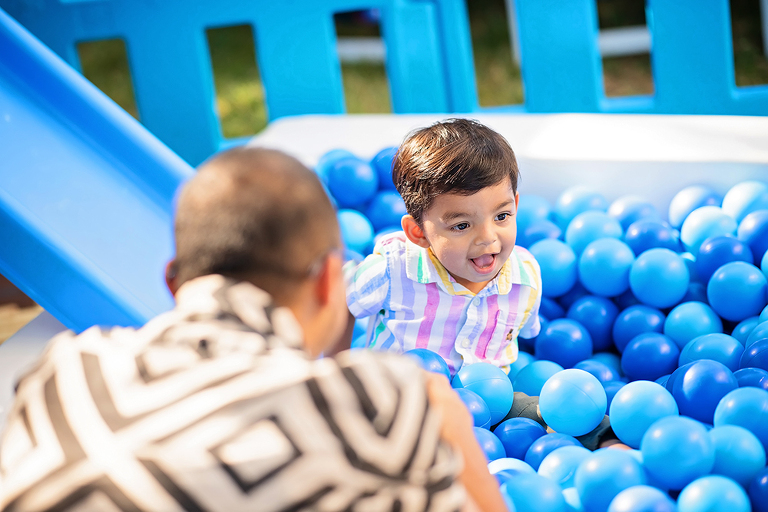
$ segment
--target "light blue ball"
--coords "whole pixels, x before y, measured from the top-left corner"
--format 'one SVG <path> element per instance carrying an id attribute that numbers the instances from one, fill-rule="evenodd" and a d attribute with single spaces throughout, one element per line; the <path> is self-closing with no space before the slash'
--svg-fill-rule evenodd
<path id="1" fill-rule="evenodd" d="M 766 466 L 766 453 L 759 439 L 747 429 L 734 425 L 722 425 L 712 429 L 709 433 L 715 447 L 715 464 L 711 473 L 721 475 L 732 479 L 744 487 L 748 487 L 755 475 Z"/>
<path id="2" fill-rule="evenodd" d="M 553 239 L 544 239 L 533 244 L 529 249 L 531 253 L 536 259 L 540 266 L 542 282 L 542 294 L 546 297 L 557 297 L 569 291 L 575 284 L 577 277 L 577 261 L 576 256 L 572 248 L 562 241 Z"/>
<path id="3" fill-rule="evenodd" d="M 688 215 L 696 209 L 705 206 L 721 206 L 722 197 L 710 187 L 699 185 L 693 185 L 684 188 L 677 193 L 670 202 L 668 218 L 672 227 L 679 229 Z"/>
<path id="4" fill-rule="evenodd" d="M 722 332 L 723 328 L 722 322 L 713 309 L 704 303 L 693 301 L 680 304 L 670 311 L 665 320 L 663 332 L 675 342 L 681 350 L 693 339 L 703 335 Z"/>
<path id="5" fill-rule="evenodd" d="M 709 238 L 719 236 L 735 236 L 738 225 L 734 219 L 717 206 L 705 206 L 695 210 L 689 214 L 683 223 L 680 233 L 680 238 L 686 250 L 696 256 L 702 243 Z"/>
<path id="6" fill-rule="evenodd" d="M 373 227 L 368 219 L 362 214 L 355 210 L 343 209 L 338 211 L 338 217 L 342 238 L 347 248 L 362 254 L 366 253 L 373 240 L 374 234 Z"/>
<path id="7" fill-rule="evenodd" d="M 768 277 L 768 251 L 766 251 L 763 255 L 760 261 L 760 267 L 767 279 Z"/>
<path id="8" fill-rule="evenodd" d="M 625 232 L 631 224 L 642 219 L 660 219 L 659 213 L 653 205 L 642 197 L 634 196 L 622 196 L 611 203 L 608 209 L 608 214 L 619 222 Z"/>
<path id="9" fill-rule="evenodd" d="M 677 508 L 675 502 L 670 498 L 668 494 L 656 488 L 649 485 L 638 485 L 626 489 L 622 491 L 611 501 L 607 512 L 677 512 Z"/>
<path id="10" fill-rule="evenodd" d="M 646 477 L 642 467 L 635 458 L 625 451 L 613 449 L 600 449 L 591 454 L 587 459 L 580 464 L 576 471 L 574 482 L 583 507 L 586 512 L 606 512 L 611 502 L 620 492 L 633 486 L 646 484 Z"/>
<path id="11" fill-rule="evenodd" d="M 554 223 L 547 219 L 537 219 L 524 226 L 518 226 L 516 242 L 516 245 L 526 248 L 529 248 L 539 241 L 547 239 L 557 239 L 561 238 L 562 232 L 561 228 Z"/>
<path id="12" fill-rule="evenodd" d="M 678 362 L 678 367 L 694 361 L 704 359 L 709 359 L 717 361 L 723 364 L 730 370 L 734 372 L 738 370 L 741 357 L 744 351 L 743 345 L 733 337 L 722 333 L 712 333 L 696 337 L 687 343 L 681 351 Z"/>
<path id="13" fill-rule="evenodd" d="M 612 428 L 617 437 L 625 444 L 633 448 L 639 448 L 644 434 L 657 420 L 669 416 L 677 416 L 679 413 L 677 405 L 671 393 L 662 386 L 654 382 L 639 380 L 625 385 L 615 395 L 609 410 Z"/>
<path id="14" fill-rule="evenodd" d="M 768 391 L 754 387 L 741 387 L 730 392 L 721 399 L 715 410 L 713 426 L 718 427 L 725 425 L 735 425 L 743 427 L 753 433 L 761 442 L 768 454 Z"/>
<path id="15" fill-rule="evenodd" d="M 688 289 L 690 278 L 686 264 L 680 256 L 671 250 L 659 248 L 649 250 L 643 253 L 632 263 L 629 275 L 629 284 L 633 293 L 643 304 L 658 308 L 666 308 L 676 305 L 685 295 Z"/>
<path id="16" fill-rule="evenodd" d="M 768 282 L 763 273 L 752 264 L 741 261 L 736 261 L 724 265 L 714 272 L 707 286 L 707 296 L 710 304 L 716 313 L 725 319 L 738 322 L 752 316 L 759 315 L 767 303 Z"/>
<path id="17" fill-rule="evenodd" d="M 514 505 L 516 512 L 566 512 L 566 506 L 561 487 L 555 482 L 537 474 L 521 473 L 507 480 L 500 488 L 502 495 L 507 497 Z"/>
<path id="18" fill-rule="evenodd" d="M 514 393 L 512 384 L 503 370 L 489 363 L 480 362 L 463 366 L 456 374 L 452 382 L 453 387 L 462 387 L 476 393 L 484 400 L 491 412 L 491 425 L 495 424 L 502 420 L 511 409 Z"/>
<path id="19" fill-rule="evenodd" d="M 469 411 L 473 418 L 474 426 L 479 428 L 490 429 L 491 425 L 491 415 L 490 410 L 482 398 L 471 390 L 464 388 L 457 388 L 455 390 Z"/>
<path id="20" fill-rule="evenodd" d="M 543 459 L 538 469 L 538 474 L 557 482 L 563 489 L 574 486 L 575 471 L 584 460 L 590 456 L 592 452 L 582 446 L 564 446 L 554 450 Z"/>
<path id="21" fill-rule="evenodd" d="M 501 471 L 510 470 L 518 472 L 535 474 L 537 472 L 527 463 L 520 459 L 506 457 L 494 460 L 488 463 L 488 469 L 491 474 L 495 474 Z"/>
<path id="22" fill-rule="evenodd" d="M 685 487 L 678 497 L 678 512 L 750 512 L 752 508 L 746 492 L 740 485 L 728 478 L 716 474 L 699 478 Z"/>
<path id="23" fill-rule="evenodd" d="M 576 186 L 566 190 L 557 198 L 553 212 L 555 221 L 561 228 L 565 229 L 574 217 L 580 213 L 587 211 L 594 210 L 605 212 L 608 207 L 608 203 L 602 195 L 594 190 L 584 186 Z"/>
<path id="24" fill-rule="evenodd" d="M 410 357 L 418 363 L 425 370 L 443 375 L 450 381 L 451 377 L 450 370 L 447 363 L 443 357 L 435 352 L 424 348 L 416 348 L 404 352 L 404 355 Z"/>
<path id="25" fill-rule="evenodd" d="M 746 341 L 750 334 L 760 322 L 759 317 L 753 317 L 748 318 L 743 320 L 736 325 L 733 330 L 731 334 L 734 338 L 738 340 L 742 345 L 746 346 Z"/>
<path id="26" fill-rule="evenodd" d="M 567 244 L 571 246 L 577 256 L 580 255 L 589 243 L 601 238 L 614 238 L 618 239 L 622 237 L 623 231 L 619 222 L 611 217 L 605 212 L 592 210 L 580 213 L 570 221 L 565 232 L 565 240 Z"/>
<path id="27" fill-rule="evenodd" d="M 534 356 L 527 352 L 519 351 L 516 361 L 512 363 L 509 367 L 509 372 L 507 375 L 509 380 L 514 383 L 514 379 L 515 379 L 520 370 L 537 359 Z"/>
<path id="28" fill-rule="evenodd" d="M 768 322 L 759 322 L 749 333 L 744 344 L 746 350 L 753 344 L 764 339 L 768 339 Z"/>
<path id="29" fill-rule="evenodd" d="M 768 184 L 761 181 L 749 180 L 734 185 L 724 196 L 722 202 L 722 210 L 740 223 L 745 216 L 757 210 L 768 209 Z"/>
<path id="30" fill-rule="evenodd" d="M 615 238 L 601 238 L 588 244 L 579 258 L 578 267 L 579 278 L 586 289 L 596 295 L 610 297 L 619 295 L 628 289 L 630 270 L 635 260 L 634 253 L 625 243 Z"/>
<path id="31" fill-rule="evenodd" d="M 540 413 L 545 422 L 555 431 L 575 436 L 580 436 L 588 433 L 598 426 L 605 415 L 607 406 L 607 399 L 604 388 L 596 378 L 583 370 L 573 369 L 567 369 L 551 377 L 543 386 L 539 398 L 539 407 Z"/>
<path id="32" fill-rule="evenodd" d="M 715 459 L 715 449 L 708 432 L 703 424 L 690 418 L 681 416 L 670 416 L 659 419 L 651 425 L 642 438 L 640 448 L 642 454 L 644 467 L 652 477 L 669 489 L 680 490 L 694 480 L 709 473 L 714 465 Z"/>
<path id="33" fill-rule="evenodd" d="M 538 360 L 532 362 L 520 370 L 514 380 L 514 389 L 529 396 L 539 396 L 544 383 L 551 377 L 557 373 L 563 370 L 562 366 L 554 362 Z"/>

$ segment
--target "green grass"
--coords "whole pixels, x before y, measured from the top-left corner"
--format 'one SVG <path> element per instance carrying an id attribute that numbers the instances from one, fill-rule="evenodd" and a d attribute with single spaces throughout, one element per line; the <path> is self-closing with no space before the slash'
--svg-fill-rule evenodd
<path id="1" fill-rule="evenodd" d="M 239 26 L 207 31 L 214 71 L 218 110 L 224 135 L 230 137 L 249 135 L 260 131 L 267 123 L 264 95 L 257 68 L 251 27 Z M 524 96 L 519 67 L 514 64 L 511 53 L 504 0 L 468 0 L 479 102 L 482 107 L 523 103 Z M 121 40 L 109 40 L 78 45 L 83 72 L 94 83 L 134 116 L 138 116 L 131 85 L 124 44 Z M 762 53 L 759 12 L 759 0 L 731 0 L 734 38 L 734 53 L 736 84 L 740 86 L 768 83 L 768 61 Z M 347 111 L 351 113 L 391 113 L 389 88 L 384 66 L 375 64 L 343 64 L 342 71 Z M 649 55 L 603 59 L 606 96 L 650 94 L 654 91 Z M 598 0 L 599 23 L 602 28 L 642 24 L 645 20 L 643 0 Z M 355 24 L 348 15 L 337 18 L 337 32 L 341 35 L 377 35 L 378 27 Z"/>

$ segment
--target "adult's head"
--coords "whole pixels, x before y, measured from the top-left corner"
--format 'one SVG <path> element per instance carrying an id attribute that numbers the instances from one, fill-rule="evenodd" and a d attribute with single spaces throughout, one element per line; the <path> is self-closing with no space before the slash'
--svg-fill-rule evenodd
<path id="1" fill-rule="evenodd" d="M 259 148 L 238 147 L 215 155 L 200 165 L 195 176 L 184 186 L 179 196 L 175 221 L 176 256 L 170 267 L 169 287 L 173 293 L 186 282 L 201 276 L 216 274 L 250 282 L 271 294 L 276 304 L 290 308 L 304 328 L 307 348 L 317 354 L 328 347 L 320 346 L 335 340 L 343 329 L 347 315 L 341 269 L 341 238 L 335 211 L 317 176 L 294 158 L 278 151 Z"/>

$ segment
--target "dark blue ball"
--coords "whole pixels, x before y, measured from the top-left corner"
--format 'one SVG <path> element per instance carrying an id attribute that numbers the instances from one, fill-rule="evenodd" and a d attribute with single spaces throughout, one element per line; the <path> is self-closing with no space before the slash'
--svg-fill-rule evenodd
<path id="1" fill-rule="evenodd" d="M 740 369 L 734 372 L 734 376 L 736 377 L 739 387 L 756 387 L 768 391 L 768 371 L 759 368 L 751 367 Z"/>
<path id="2" fill-rule="evenodd" d="M 522 247 L 529 248 L 538 241 L 546 239 L 557 239 L 561 237 L 562 231 L 559 226 L 547 219 L 535 219 L 518 231 L 517 235 L 516 244 Z"/>
<path id="3" fill-rule="evenodd" d="M 681 251 L 681 247 L 678 233 L 667 223 L 663 221 L 655 219 L 642 219 L 633 223 L 628 227 L 624 236 L 624 241 L 633 251 L 637 255 L 654 248 L 663 248 L 677 252 Z"/>
<path id="4" fill-rule="evenodd" d="M 622 381 L 614 380 L 603 383 L 603 386 L 605 390 L 607 401 L 607 410 L 610 410 L 610 407 L 613 400 L 618 391 L 622 389 L 626 384 Z"/>
<path id="5" fill-rule="evenodd" d="M 746 243 L 750 248 L 755 259 L 753 263 L 756 265 L 760 265 L 763 256 L 768 250 L 768 210 L 758 210 L 748 214 L 739 224 L 737 232 L 738 239 Z"/>
<path id="6" fill-rule="evenodd" d="M 493 433 L 486 429 L 477 427 L 472 427 L 477 441 L 489 462 L 498 459 L 505 457 L 505 453 L 504 448 L 501 442 Z"/>
<path id="7" fill-rule="evenodd" d="M 731 391 L 738 388 L 738 383 L 732 372 L 722 363 L 711 360 L 698 360 L 680 367 L 674 371 L 667 384 L 667 389 L 671 392 L 677 403 L 681 415 L 688 416 L 707 424 L 713 424 L 715 409 L 722 398 Z"/>
<path id="8" fill-rule="evenodd" d="M 596 378 L 604 385 L 608 382 L 612 381 L 616 381 L 620 379 L 619 373 L 605 363 L 592 359 L 586 359 L 574 365 L 574 369 L 579 369 L 591 374 Z"/>
<path id="9" fill-rule="evenodd" d="M 575 321 L 568 319 L 558 319 L 550 322 L 546 329 L 538 336 L 535 348 L 536 359 L 556 362 L 565 368 L 571 368 L 577 363 L 590 357 L 592 353 L 592 342 L 590 334 L 582 325 Z"/>
<path id="10" fill-rule="evenodd" d="M 768 339 L 768 322 L 763 322 L 757 324 L 751 331 L 748 336 L 744 344 L 745 348 L 749 348 L 753 344 L 758 341 L 765 339 Z"/>
<path id="11" fill-rule="evenodd" d="M 622 352 L 630 341 L 637 335 L 649 332 L 656 332 L 661 333 L 663 329 L 666 316 L 659 310 L 650 306 L 640 305 L 634 305 L 623 310 L 617 317 L 612 328 L 613 339 L 617 349 Z"/>
<path id="12" fill-rule="evenodd" d="M 556 299 L 558 304 L 562 307 L 567 310 L 579 299 L 589 294 L 588 290 L 578 281 L 577 281 L 571 289 L 567 292 Z"/>
<path id="13" fill-rule="evenodd" d="M 518 417 L 509 419 L 504 421 L 495 428 L 493 432 L 500 440 L 505 449 L 507 457 L 523 460 L 531 444 L 539 438 L 546 435 L 546 429 L 537 422 L 529 418 Z"/>
<path id="14" fill-rule="evenodd" d="M 564 309 L 555 301 L 547 297 L 542 297 L 539 310 L 540 315 L 550 320 L 554 320 L 559 319 L 564 317 L 566 313 Z"/>
<path id="15" fill-rule="evenodd" d="M 595 352 L 607 350 L 613 347 L 612 334 L 612 328 L 615 320 L 619 312 L 617 306 L 609 299 L 604 297 L 587 295 L 577 300 L 568 310 L 566 317 L 580 323 L 590 334 Z"/>
<path id="16" fill-rule="evenodd" d="M 732 236 L 717 236 L 705 240 L 702 244 L 700 248 L 694 264 L 697 275 L 701 282 L 706 284 L 717 269 L 723 265 L 735 261 L 741 261 L 753 263 L 753 256 L 751 250 L 747 244 Z"/>
<path id="17" fill-rule="evenodd" d="M 354 157 L 347 157 L 335 161 L 328 166 L 326 180 L 329 190 L 341 208 L 356 207 L 369 201 L 376 193 L 378 189 L 378 176 L 369 163 Z"/>
<path id="18" fill-rule="evenodd" d="M 527 451 L 524 460 L 537 471 L 541 463 L 547 455 L 556 449 L 565 446 L 584 446 L 572 436 L 560 433 L 549 433 L 535 440 L 531 445 Z"/>
<path id="19" fill-rule="evenodd" d="M 632 339 L 625 348 L 621 358 L 623 371 L 631 380 L 648 380 L 653 381 L 666 374 L 672 373 L 677 367 L 680 352 L 675 342 L 667 336 L 660 333 L 652 332 L 641 334 Z"/>
<path id="20" fill-rule="evenodd" d="M 762 339 L 753 343 L 747 347 L 742 355 L 740 363 L 741 368 L 755 367 L 768 371 L 768 339 Z"/>
<path id="21" fill-rule="evenodd" d="M 370 221 L 377 232 L 389 228 L 394 228 L 399 229 L 401 225 L 401 220 L 403 216 L 407 214 L 405 204 L 400 194 L 395 191 L 381 191 L 370 202 L 365 212 L 366 216 Z"/>
<path id="22" fill-rule="evenodd" d="M 373 157 L 371 164 L 376 171 L 378 176 L 379 188 L 382 190 L 396 190 L 392 177 L 393 160 L 397 152 L 398 148 L 396 147 L 389 147 L 383 149 Z"/>
<path id="23" fill-rule="evenodd" d="M 748 494 L 753 508 L 753 512 L 768 512 L 768 468 L 765 468 L 757 474 L 750 484 L 748 490 Z"/>

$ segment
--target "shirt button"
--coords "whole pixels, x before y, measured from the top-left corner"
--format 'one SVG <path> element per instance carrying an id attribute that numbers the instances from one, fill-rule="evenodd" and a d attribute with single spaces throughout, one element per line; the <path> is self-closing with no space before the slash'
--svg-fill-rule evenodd
<path id="1" fill-rule="evenodd" d="M 482 300 L 478 297 L 475 297 L 472 302 L 474 306 L 479 306 L 481 301 Z"/>
<path id="2" fill-rule="evenodd" d="M 461 343 L 462 347 L 467 348 L 470 346 L 470 341 L 468 339 L 464 339 Z"/>

